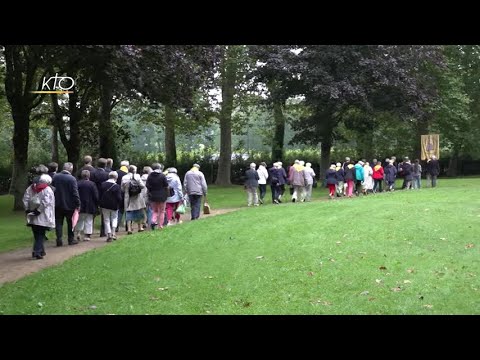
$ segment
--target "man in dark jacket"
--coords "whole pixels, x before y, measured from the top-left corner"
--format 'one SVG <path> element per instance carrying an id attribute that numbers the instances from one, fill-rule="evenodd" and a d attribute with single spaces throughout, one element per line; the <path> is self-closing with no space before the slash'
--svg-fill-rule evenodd
<path id="1" fill-rule="evenodd" d="M 440 171 L 439 161 L 437 159 L 435 155 L 432 155 L 430 160 L 427 163 L 426 170 L 427 176 L 431 178 L 431 185 L 432 187 L 436 187 L 437 177 L 439 175 Z M 427 185 L 428 187 L 429 180 L 428 178 L 427 181 Z"/>
<path id="2" fill-rule="evenodd" d="M 80 209 L 80 199 L 78 189 L 77 180 L 71 174 L 73 170 L 73 164 L 68 162 L 63 165 L 63 171 L 55 175 L 52 182 L 52 186 L 55 187 L 55 212 L 56 234 L 56 242 L 57 246 L 63 246 L 62 234 L 63 232 L 63 221 L 66 217 L 67 224 L 68 244 L 71 245 L 79 244 L 74 238 L 72 226 L 72 216 L 75 209 Z"/>
<path id="3" fill-rule="evenodd" d="M 259 176 L 256 170 L 256 164 L 251 162 L 250 167 L 245 174 L 246 179 L 245 184 L 245 188 L 247 192 L 247 206 L 249 207 L 253 205 L 255 206 L 259 206 L 258 196 L 257 192 Z"/>

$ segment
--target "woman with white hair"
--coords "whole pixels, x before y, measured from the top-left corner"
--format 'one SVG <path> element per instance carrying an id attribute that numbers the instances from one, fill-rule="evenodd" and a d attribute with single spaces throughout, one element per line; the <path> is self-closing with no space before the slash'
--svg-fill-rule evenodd
<path id="1" fill-rule="evenodd" d="M 306 184 L 305 188 L 306 190 L 305 202 L 309 202 L 311 201 L 313 182 L 314 182 L 314 178 L 316 175 L 314 171 L 311 166 L 311 162 L 307 162 L 305 167 L 303 171 L 304 171 Z"/>
<path id="2" fill-rule="evenodd" d="M 127 234 L 132 234 L 132 227 L 134 222 L 138 224 L 138 232 L 145 231 L 142 225 L 144 221 L 144 214 L 145 202 L 143 196 L 141 195 L 141 191 L 145 186 L 139 174 L 137 174 L 137 167 L 134 165 L 130 165 L 128 171 L 129 171 L 127 175 L 123 176 L 121 187 L 125 194 L 124 201 L 124 206 L 126 214 Z"/>
<path id="3" fill-rule="evenodd" d="M 245 184 L 245 188 L 247 192 L 247 206 L 249 207 L 253 205 L 255 206 L 259 206 L 258 196 L 257 192 L 259 176 L 256 170 L 256 163 L 251 163 L 249 168 L 245 174 L 246 179 Z"/>
<path id="4" fill-rule="evenodd" d="M 45 234 L 47 230 L 55 227 L 55 198 L 53 190 L 50 186 L 52 179 L 49 175 L 43 174 L 34 180 L 33 184 L 26 189 L 23 198 L 23 202 L 27 217 L 27 226 L 31 226 L 34 239 L 32 258 L 37 259 L 42 259 L 46 255 L 44 246 L 44 242 L 46 238 Z"/>
<path id="5" fill-rule="evenodd" d="M 182 222 L 180 219 L 180 214 L 176 212 L 177 208 L 183 203 L 184 199 L 182 186 L 181 181 L 177 173 L 177 168 L 171 167 L 167 169 L 168 172 L 166 178 L 170 189 L 173 189 L 173 195 L 168 197 L 166 201 L 166 210 L 168 222 L 167 225 L 174 225 L 176 221 L 177 225 Z"/>
<path id="6" fill-rule="evenodd" d="M 151 226 L 152 209 L 151 209 L 148 190 L 146 186 L 142 191 L 141 193 L 144 198 L 145 204 L 146 204 L 145 215 L 145 221 L 144 226 Z M 143 171 L 143 173 L 141 177 L 141 180 L 146 184 L 149 174 L 153 172 L 153 169 L 149 166 L 144 166 Z"/>

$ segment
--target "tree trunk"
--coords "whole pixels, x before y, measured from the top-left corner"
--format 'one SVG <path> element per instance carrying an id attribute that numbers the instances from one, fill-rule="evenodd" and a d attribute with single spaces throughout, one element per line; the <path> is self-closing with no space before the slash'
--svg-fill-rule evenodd
<path id="1" fill-rule="evenodd" d="M 14 195 L 14 210 L 23 210 L 23 197 L 27 184 L 27 173 L 30 116 L 31 111 L 41 103 L 44 95 L 35 95 L 30 93 L 30 91 L 37 89 L 38 81 L 43 77 L 39 75 L 42 61 L 41 46 L 13 45 L 4 45 L 5 70 L 5 92 L 11 107 L 14 124 L 13 143 L 14 153 L 12 177 L 10 189 L 10 193 Z"/>
<path id="2" fill-rule="evenodd" d="M 274 101 L 273 107 L 274 113 L 274 119 L 275 125 L 273 142 L 272 147 L 272 162 L 283 161 L 284 136 L 285 132 L 285 118 L 282 109 L 282 105 L 281 101 Z"/>
<path id="3" fill-rule="evenodd" d="M 51 156 L 51 160 L 52 162 L 56 162 L 58 165 L 59 161 L 58 134 L 58 129 L 56 125 L 53 125 L 51 129 L 52 135 L 52 139 Z"/>
<path id="4" fill-rule="evenodd" d="M 113 158 L 114 163 L 118 163 L 116 150 L 115 143 L 115 135 L 114 130 L 112 126 L 111 119 L 111 111 L 113 96 L 113 92 L 109 85 L 102 85 L 101 104 L 99 126 L 99 148 L 100 156 L 106 158 Z"/>
<path id="5" fill-rule="evenodd" d="M 166 105 L 165 108 L 165 152 L 166 158 L 165 162 L 167 166 L 176 166 L 177 164 L 176 146 L 175 135 L 175 112 L 171 105 Z"/>
<path id="6" fill-rule="evenodd" d="M 14 160 L 12 176 L 10 190 L 10 194 L 14 195 L 14 206 L 13 210 L 24 210 L 23 201 L 23 196 L 27 186 L 27 181 L 28 171 L 27 167 L 28 157 L 29 129 L 29 115 L 28 113 L 12 111 L 14 122 L 14 132 L 13 136 L 14 152 Z"/>
<path id="7" fill-rule="evenodd" d="M 459 156 L 458 151 L 454 150 L 454 151 L 449 161 L 448 169 L 446 174 L 448 177 L 452 177 L 457 176 L 458 172 L 458 162 Z"/>
<path id="8" fill-rule="evenodd" d="M 321 143 L 321 149 L 320 168 L 319 179 L 324 179 L 326 172 L 330 166 L 330 158 L 332 145 L 332 141 L 331 140 L 329 141 L 325 141 Z"/>
<path id="9" fill-rule="evenodd" d="M 220 155 L 218 165 L 218 169 L 216 181 L 217 185 L 231 185 L 231 155 L 232 151 L 231 126 L 233 106 L 237 73 L 238 61 L 235 54 L 235 46 L 229 46 L 226 50 L 223 67 L 221 72 L 222 84 L 222 106 L 220 116 L 221 139 L 220 140 Z"/>
<path id="10" fill-rule="evenodd" d="M 83 115 L 78 106 L 79 99 L 78 98 L 77 91 L 73 91 L 75 92 L 69 96 L 69 109 L 70 125 L 69 148 L 67 151 L 68 161 L 74 165 L 74 173 L 76 173 L 79 164 L 80 156 L 80 140 L 81 132 L 80 125 Z"/>

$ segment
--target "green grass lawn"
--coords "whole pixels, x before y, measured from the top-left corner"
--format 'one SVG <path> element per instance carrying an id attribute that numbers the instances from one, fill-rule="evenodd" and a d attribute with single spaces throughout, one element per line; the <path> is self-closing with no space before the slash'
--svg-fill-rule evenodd
<path id="1" fill-rule="evenodd" d="M 33 236 L 30 228 L 26 226 L 26 222 L 25 213 L 22 211 L 12 211 L 13 205 L 13 196 L 9 195 L 2 195 L 0 198 L 0 227 L 1 231 L 0 242 L 0 252 L 2 252 L 30 246 L 33 244 Z"/>
<path id="2" fill-rule="evenodd" d="M 20 248 L 31 246 L 33 242 L 33 237 L 30 228 L 26 226 L 25 216 L 24 212 L 20 211 L 13 212 L 13 196 L 9 195 L 4 195 L 0 197 L 0 227 L 3 235 L 0 239 L 0 253 Z M 227 187 L 212 186 L 209 186 L 209 192 L 207 198 L 212 208 L 217 209 L 246 207 L 247 203 L 247 196 L 242 186 L 235 185 Z M 327 189 L 315 189 L 316 196 L 319 197 L 327 193 Z M 267 203 L 271 205 L 271 192 L 268 188 L 266 197 Z M 95 227 L 99 232 L 100 224 L 100 217 L 95 217 Z M 49 231 L 47 236 L 54 241 L 56 236 L 54 231 Z M 64 238 L 66 238 L 66 223 L 64 223 Z M 190 217 L 189 211 L 187 211 L 186 218 Z"/>
<path id="3" fill-rule="evenodd" d="M 480 179 L 442 180 L 438 188 L 398 192 L 351 199 L 241 209 L 236 212 L 168 228 L 160 232 L 136 234 L 69 260 L 62 265 L 50 268 L 13 283 L 0 287 L 0 312 L 4 314 L 480 314 L 480 264 L 478 235 L 480 231 Z M 215 198 L 213 188 L 210 196 L 213 205 Z"/>

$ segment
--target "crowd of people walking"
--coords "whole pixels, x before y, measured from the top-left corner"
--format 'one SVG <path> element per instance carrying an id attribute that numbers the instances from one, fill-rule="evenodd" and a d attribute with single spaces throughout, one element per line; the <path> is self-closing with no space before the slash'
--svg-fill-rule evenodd
<path id="1" fill-rule="evenodd" d="M 123 225 L 127 234 L 133 234 L 135 224 L 139 232 L 149 229 L 155 230 L 181 223 L 181 215 L 185 213 L 185 208 L 189 204 L 191 208 L 191 220 L 199 219 L 202 200 L 207 194 L 208 188 L 204 175 L 200 170 L 200 165 L 194 164 L 186 174 L 182 182 L 177 173 L 177 169 L 173 167 L 165 168 L 159 163 L 144 167 L 140 175 L 136 166 L 122 160 L 119 170 L 112 171 L 113 160 L 101 158 L 97 160 L 97 167 L 92 166 L 92 156 L 84 156 L 84 164 L 74 176 L 73 171 L 73 164 L 68 162 L 63 165 L 62 171 L 58 172 L 58 164 L 52 162 L 48 166 L 40 165 L 36 168 L 36 175 L 24 194 L 23 200 L 27 221 L 27 225 L 31 227 L 34 239 L 32 258 L 41 259 L 46 255 L 44 244 L 47 231 L 54 227 L 57 247 L 63 246 L 63 223 L 67 224 L 67 240 L 69 245 L 77 245 L 81 240 L 90 242 L 93 231 L 95 217 L 99 216 L 101 220 L 100 237 L 106 237 L 107 243 L 117 239 L 116 234 Z M 77 223 L 73 224 L 77 216 Z"/>
<path id="2" fill-rule="evenodd" d="M 94 217 L 101 217 L 100 237 L 106 237 L 107 243 L 116 240 L 119 229 L 125 227 L 126 234 L 132 234 L 135 227 L 139 232 L 162 229 L 182 222 L 181 217 L 188 205 L 191 209 L 191 221 L 200 218 L 202 201 L 206 197 L 208 189 L 204 174 L 200 170 L 200 165 L 196 164 L 186 173 L 182 182 L 175 167 L 166 168 L 157 162 L 143 168 L 141 175 L 136 166 L 125 160 L 121 162 L 118 170 L 113 170 L 113 159 L 98 158 L 95 168 L 92 164 L 92 157 L 87 155 L 84 159 L 84 164 L 74 176 L 72 162 L 63 163 L 62 171 L 58 172 L 58 163 L 36 166 L 36 175 L 24 194 L 23 200 L 28 225 L 32 230 L 34 240 L 32 259 L 42 259 L 46 254 L 44 246 L 47 231 L 55 228 L 56 246 L 63 246 L 63 223 L 67 224 L 67 240 L 69 245 L 75 245 L 82 241 L 90 241 L 94 230 Z M 375 193 L 395 190 L 395 181 L 399 176 L 404 179 L 402 189 L 420 189 L 422 172 L 426 173 L 428 183 L 435 188 L 440 170 L 438 160 L 433 156 L 427 163 L 425 172 L 417 159 L 413 164 L 407 156 L 399 164 L 394 156 L 381 162 L 374 159 L 371 163 L 364 159 L 353 162 L 347 157 L 343 163 L 333 163 L 325 173 L 319 177 L 328 189 L 330 198 Z M 258 167 L 252 162 L 245 173 L 245 186 L 248 207 L 264 204 L 268 183 L 271 191 L 272 203 L 276 205 L 282 203 L 288 185 L 292 202 L 308 202 L 312 200 L 312 189 L 317 186 L 317 175 L 308 161 L 296 160 L 286 170 L 280 161 L 274 163 L 269 169 L 264 161 Z"/>

